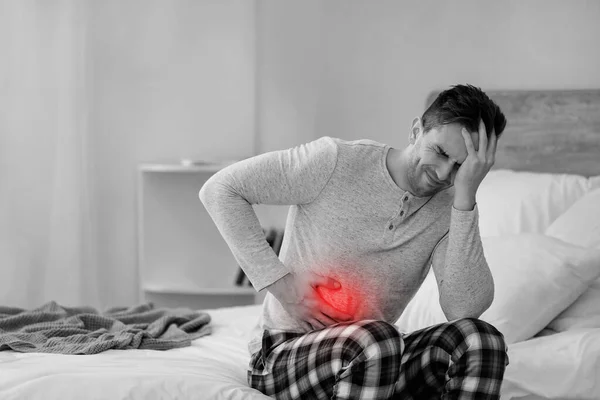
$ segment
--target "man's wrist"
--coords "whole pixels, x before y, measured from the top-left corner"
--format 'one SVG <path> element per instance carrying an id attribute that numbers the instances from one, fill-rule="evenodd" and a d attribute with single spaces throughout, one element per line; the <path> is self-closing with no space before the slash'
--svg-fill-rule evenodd
<path id="1" fill-rule="evenodd" d="M 467 193 L 455 191 L 454 203 L 453 204 L 454 208 L 460 211 L 470 211 L 474 209 L 476 202 L 476 197 L 474 193 Z"/>

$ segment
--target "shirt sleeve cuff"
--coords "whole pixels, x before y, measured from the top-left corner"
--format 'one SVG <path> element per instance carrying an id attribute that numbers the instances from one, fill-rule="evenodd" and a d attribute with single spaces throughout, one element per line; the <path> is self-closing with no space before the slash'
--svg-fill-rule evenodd
<path id="1" fill-rule="evenodd" d="M 474 224 L 478 224 L 478 207 L 476 203 L 472 210 L 458 210 L 452 206 L 451 220 L 451 225 L 457 225 L 468 227 Z"/>
<path id="2" fill-rule="evenodd" d="M 275 273 L 271 274 L 267 277 L 263 276 L 259 277 L 257 276 L 255 280 L 249 277 L 256 291 L 259 292 L 263 290 L 267 287 L 274 283 L 286 275 L 290 273 L 287 269 L 281 268 L 277 269 Z"/>

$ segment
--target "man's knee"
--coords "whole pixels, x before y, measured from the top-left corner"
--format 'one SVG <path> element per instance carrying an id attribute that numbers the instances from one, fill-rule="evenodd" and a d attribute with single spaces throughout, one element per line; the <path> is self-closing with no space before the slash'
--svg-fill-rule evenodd
<path id="1" fill-rule="evenodd" d="M 475 318 L 464 318 L 454 321 L 453 320 L 453 325 L 461 332 L 464 339 L 469 345 L 492 350 L 507 351 L 507 346 L 504 337 L 501 332 L 497 330 L 494 326 L 482 320 Z"/>
<path id="2" fill-rule="evenodd" d="M 374 320 L 363 320 L 354 322 L 346 326 L 338 344 L 340 345 L 345 358 L 354 359 L 358 357 L 367 358 L 371 358 L 375 357 L 380 358 L 388 357 L 400 359 L 404 346 L 403 339 L 395 326 L 384 321 Z"/>
<path id="3" fill-rule="evenodd" d="M 508 349 L 503 334 L 492 325 L 479 319 L 473 318 L 466 318 L 453 321 L 453 326 L 460 331 L 462 338 L 461 342 L 455 350 L 460 354 L 467 352 L 471 354 L 478 354 L 476 359 L 487 364 L 494 364 L 499 374 L 509 364 Z"/>

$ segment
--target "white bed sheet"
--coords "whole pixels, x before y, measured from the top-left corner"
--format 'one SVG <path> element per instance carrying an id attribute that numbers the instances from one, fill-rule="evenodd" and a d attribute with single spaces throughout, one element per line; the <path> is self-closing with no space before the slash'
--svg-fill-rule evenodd
<path id="1" fill-rule="evenodd" d="M 246 382 L 246 370 L 250 357 L 246 349 L 249 330 L 255 322 L 261 306 L 249 306 L 207 310 L 212 317 L 212 334 L 193 341 L 190 347 L 165 351 L 141 350 L 112 350 L 94 355 L 65 355 L 0 351 L 0 400 L 119 400 L 124 399 L 156 400 L 160 399 L 213 400 L 271 399 L 256 390 L 249 388 Z"/>
<path id="2" fill-rule="evenodd" d="M 257 400 L 270 398 L 247 386 L 245 372 L 249 357 L 246 347 L 250 331 L 260 311 L 260 306 L 248 306 L 208 310 L 212 317 L 213 334 L 195 340 L 190 347 L 165 351 L 135 350 L 120 351 L 114 350 L 90 356 L 77 356 L 46 354 L 26 354 L 7 351 L 0 352 L 0 400 L 30 399 L 59 400 L 84 399 L 112 400 L 129 399 L 246 399 Z M 501 400 L 576 399 L 600 399 L 600 329 L 581 329 L 538 338 L 511 345 L 509 349 L 510 365 L 506 371 Z"/>
<path id="3" fill-rule="evenodd" d="M 531 394 L 539 397 L 525 397 L 529 400 L 541 398 L 556 399 L 585 399 L 596 400 L 600 399 L 600 329 L 578 329 L 532 339 L 514 344 L 509 346 L 509 356 L 510 364 L 506 371 L 502 389 L 502 400 L 519 399 Z"/>

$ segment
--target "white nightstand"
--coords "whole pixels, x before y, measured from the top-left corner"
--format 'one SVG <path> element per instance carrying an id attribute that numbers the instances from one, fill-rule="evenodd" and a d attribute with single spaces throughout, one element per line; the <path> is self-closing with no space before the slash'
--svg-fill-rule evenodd
<path id="1" fill-rule="evenodd" d="M 143 164 L 138 167 L 138 265 L 141 302 L 153 301 L 158 307 L 187 307 L 198 309 L 254 304 L 257 292 L 250 286 L 238 287 L 235 283 L 239 266 L 198 197 L 198 193 L 203 184 L 216 172 L 231 163 L 207 163 L 202 165 L 154 164 Z"/>

